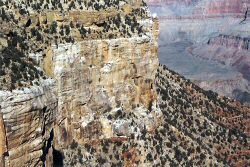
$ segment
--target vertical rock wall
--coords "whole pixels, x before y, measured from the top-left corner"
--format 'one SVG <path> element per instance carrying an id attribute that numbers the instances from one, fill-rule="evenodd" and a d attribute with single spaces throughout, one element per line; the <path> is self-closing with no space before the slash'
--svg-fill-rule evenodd
<path id="1" fill-rule="evenodd" d="M 134 1 L 114 1 L 102 2 L 83 1 L 79 2 L 70 1 L 60 1 L 58 5 L 53 2 L 32 2 L 23 4 L 27 9 L 23 10 L 19 2 L 9 2 L 9 8 L 3 10 L 10 15 L 14 14 L 13 21 L 3 23 L 3 34 L 9 34 L 9 26 L 12 22 L 17 26 L 11 30 L 18 33 L 29 46 L 25 52 L 32 59 L 53 79 L 45 81 L 39 86 L 32 86 L 9 91 L 0 91 L 0 158 L 1 166 L 52 166 L 58 159 L 69 163 L 74 160 L 67 157 L 67 149 L 76 143 L 81 145 L 115 137 L 127 138 L 133 133 L 134 128 L 130 126 L 132 120 L 124 119 L 118 115 L 134 114 L 141 118 L 141 129 L 154 130 L 156 117 L 158 117 L 157 96 L 154 87 L 154 79 L 158 63 L 157 51 L 158 47 L 157 41 L 159 32 L 159 24 L 157 20 L 152 18 L 144 2 L 140 0 Z M 38 7 L 42 8 L 39 15 L 36 11 Z M 23 44 L 21 39 L 18 43 Z"/>
<path id="2" fill-rule="evenodd" d="M 57 112 L 57 99 L 55 90 L 53 85 L 48 84 L 40 87 L 26 88 L 22 90 L 10 92 L 0 92 L 0 104 L 1 108 L 0 113 L 0 153 L 2 166 L 41 166 L 46 160 L 46 155 L 49 148 L 47 148 L 49 139 L 51 136 L 51 132 L 53 128 L 53 123 L 55 119 Z"/>
<path id="3" fill-rule="evenodd" d="M 128 113 L 132 112 L 137 108 L 142 108 L 151 111 L 152 105 L 156 105 L 156 96 L 153 83 L 156 70 L 158 66 L 157 49 L 157 42 L 154 36 L 150 37 L 144 36 L 143 37 L 114 39 L 110 40 L 101 40 L 85 41 L 72 44 L 63 44 L 53 48 L 54 75 L 58 82 L 59 114 L 57 122 L 57 129 L 56 133 L 57 139 L 55 144 L 58 149 L 62 149 L 71 144 L 74 140 L 82 144 L 90 141 L 113 137 L 117 135 L 114 131 L 113 122 L 108 120 L 108 115 L 121 109 L 124 112 Z M 157 32 L 156 27 L 152 27 L 153 31 Z"/>
<path id="4" fill-rule="evenodd" d="M 3 115 L 4 114 L 0 113 L 0 166 L 3 166 L 4 164 L 4 155 L 7 151 L 6 140 L 6 135 L 5 128 L 4 124 Z"/>

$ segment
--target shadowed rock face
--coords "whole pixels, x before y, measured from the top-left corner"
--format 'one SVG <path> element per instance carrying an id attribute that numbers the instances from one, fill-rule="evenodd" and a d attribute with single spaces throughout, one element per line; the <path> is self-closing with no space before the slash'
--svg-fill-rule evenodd
<path id="1" fill-rule="evenodd" d="M 159 49 L 159 56 L 160 62 L 167 65 L 174 70 L 184 75 L 206 90 L 212 90 L 229 97 L 239 99 L 235 94 L 233 90 L 241 90 L 240 92 L 249 93 L 249 60 L 248 60 L 250 53 L 248 49 L 249 45 L 248 39 L 250 34 L 249 27 L 250 26 L 248 9 L 250 4 L 250 1 L 246 0 L 220 0 L 216 1 L 210 0 L 200 0 L 198 1 L 182 1 L 149 1 L 151 11 L 155 12 L 159 15 L 160 21 L 161 31 L 159 39 L 160 48 Z M 249 98 L 239 98 L 243 102 L 247 102 Z M 184 66 L 181 68 L 178 66 Z"/>

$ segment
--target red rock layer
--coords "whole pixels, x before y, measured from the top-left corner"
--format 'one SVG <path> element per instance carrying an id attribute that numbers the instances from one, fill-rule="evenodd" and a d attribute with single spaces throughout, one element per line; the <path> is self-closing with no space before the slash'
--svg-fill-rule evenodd
<path id="1" fill-rule="evenodd" d="M 162 4 L 167 4 L 180 3 L 189 5 L 190 4 L 195 1 L 198 1 L 196 0 L 144 0 L 150 5 L 155 5 L 159 4 L 157 5 Z"/>
<path id="2" fill-rule="evenodd" d="M 205 14 L 210 15 L 230 14 L 240 14 L 245 13 L 245 10 L 246 12 L 248 5 L 249 7 L 250 1 L 248 0 L 219 0 L 213 1 L 215 0 L 211 0 L 207 2 L 206 1 L 205 6 L 201 6 L 201 8 L 197 8 L 199 9 L 195 11 L 198 13 L 200 13 L 201 10 L 204 9 Z"/>
<path id="3" fill-rule="evenodd" d="M 217 15 L 236 14 L 245 14 L 245 13 L 247 9 L 250 5 L 250 0 L 146 0 L 147 3 L 151 6 L 166 6 L 175 4 L 176 5 L 180 4 L 181 5 L 185 4 L 185 5 L 194 7 L 192 13 L 191 11 L 190 15 L 201 15 L 212 16 Z M 178 15 L 183 15 L 180 13 L 178 13 Z"/>

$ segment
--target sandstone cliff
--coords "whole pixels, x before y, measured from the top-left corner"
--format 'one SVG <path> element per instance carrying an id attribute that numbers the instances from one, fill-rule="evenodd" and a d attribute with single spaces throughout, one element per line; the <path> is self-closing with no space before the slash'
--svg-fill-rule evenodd
<path id="1" fill-rule="evenodd" d="M 140 119 L 139 126 L 151 130 L 155 127 L 154 122 L 158 119 L 160 112 L 156 105 L 157 98 L 153 83 L 156 70 L 158 66 L 157 49 L 157 41 L 159 28 L 157 20 L 152 20 L 148 9 L 143 1 L 48 1 L 1 1 L 1 70 L 1 93 L 0 102 L 1 110 L 0 127 L 1 137 L 0 144 L 1 164 L 5 166 L 40 166 L 44 165 L 51 166 L 54 159 L 63 155 L 63 159 L 56 160 L 54 164 L 59 166 L 61 160 L 66 166 L 75 163 L 67 152 L 74 151 L 69 146 L 76 142 L 81 145 L 114 138 L 127 138 L 135 132 L 131 124 L 132 120 L 124 118 L 116 119 L 121 114 L 137 114 Z M 149 120 L 147 114 L 151 115 Z"/>
<path id="2" fill-rule="evenodd" d="M 54 122 L 55 122 L 57 116 L 58 106 L 56 89 L 51 82 L 47 81 L 39 87 L 24 88 L 24 90 L 17 90 L 10 92 L 6 92 L 1 91 L 0 95 L 1 105 L 1 117 L 0 119 L 2 123 L 0 129 L 4 131 L 1 134 L 1 166 L 42 166 L 47 158 L 47 160 L 52 158 L 52 149 L 48 155 L 45 151 L 50 143 L 49 144 L 50 133 L 53 133 Z"/>
<path id="3" fill-rule="evenodd" d="M 0 104 L 0 166 L 115 166 L 175 166 L 179 165 L 194 166 L 207 166 L 248 165 L 249 147 L 249 109 L 237 102 L 217 95 L 212 92 L 206 92 L 164 66 L 158 66 L 158 44 L 159 24 L 157 19 L 152 17 L 145 3 L 140 0 L 136 1 L 128 0 L 96 1 L 88 0 L 84 1 L 53 0 L 49 1 L 0 1 L 1 11 L 0 49 L 1 47 Z"/>

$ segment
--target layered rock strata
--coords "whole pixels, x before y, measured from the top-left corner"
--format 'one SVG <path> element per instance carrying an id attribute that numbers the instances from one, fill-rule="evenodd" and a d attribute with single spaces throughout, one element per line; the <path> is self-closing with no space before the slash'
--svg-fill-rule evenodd
<path id="1" fill-rule="evenodd" d="M 160 118 L 161 113 L 156 103 L 157 95 L 154 89 L 154 77 L 158 66 L 157 49 L 157 41 L 159 28 L 158 21 L 152 19 L 148 10 L 143 1 L 111 1 L 107 2 L 77 1 L 52 2 L 1 1 L 1 35 L 1 75 L 0 80 L 2 89 L 0 102 L 2 115 L 0 119 L 1 147 L 0 151 L 2 159 L 1 163 L 5 166 L 33 166 L 72 165 L 74 159 L 67 154 L 71 151 L 76 151 L 69 146 L 76 142 L 81 146 L 115 138 L 122 140 L 127 138 L 136 133 L 129 119 L 118 120 L 115 118 L 125 114 L 136 114 L 139 118 L 140 129 L 145 128 L 149 131 L 154 129 L 155 124 Z"/>
<path id="2" fill-rule="evenodd" d="M 199 45 L 194 45 L 188 49 L 191 54 L 196 57 L 206 60 L 215 62 L 225 66 L 233 68 L 238 71 L 241 75 L 230 80 L 210 82 L 204 83 L 206 82 L 198 82 L 202 88 L 207 89 L 211 89 L 220 93 L 236 99 L 249 104 L 249 94 L 250 90 L 249 83 L 250 78 L 249 74 L 250 68 L 249 54 L 250 56 L 249 47 L 249 38 L 231 35 L 220 35 L 210 39 L 207 44 Z M 228 85 L 226 90 L 223 88 L 225 84 Z"/>
<path id="3" fill-rule="evenodd" d="M 232 0 L 147 0 L 146 2 L 148 3 L 150 7 L 156 8 L 164 10 L 164 7 L 167 13 L 160 13 L 161 19 L 165 19 L 169 18 L 170 19 L 174 17 L 178 18 L 190 18 L 194 19 L 203 18 L 210 18 L 217 17 L 230 16 L 234 16 L 238 17 L 243 16 L 248 9 L 250 4 L 250 0 L 236 0 L 238 1 Z M 168 8 L 173 12 L 169 12 Z"/>
<path id="4" fill-rule="evenodd" d="M 46 80 L 41 87 L 35 86 L 29 88 L 25 88 L 22 90 L 17 90 L 10 92 L 6 92 L 0 91 L 1 109 L 0 127 L 1 131 L 1 135 L 0 139 L 1 143 L 1 166 L 42 166 L 45 162 L 46 158 L 48 160 L 52 158 L 52 153 L 51 142 L 50 140 L 56 118 L 58 114 L 58 106 L 57 95 L 55 87 L 53 81 Z"/>
<path id="5" fill-rule="evenodd" d="M 140 38 L 102 40 L 86 41 L 71 45 L 60 45 L 54 51 L 53 61 L 54 60 L 55 77 L 58 81 L 59 110 L 61 114 L 59 131 L 57 136 L 64 137 L 57 144 L 62 145 L 71 143 L 73 139 L 84 143 L 88 139 L 92 140 L 100 138 L 109 138 L 116 135 L 112 129 L 112 124 L 107 118 L 107 113 L 111 111 L 115 112 L 120 109 L 124 112 L 132 112 L 137 108 L 142 107 L 147 110 L 151 110 L 152 106 L 156 104 L 156 95 L 153 88 L 153 79 L 158 62 L 154 44 L 149 41 L 150 39 L 146 37 Z M 106 129 L 99 129 L 99 134 L 90 130 L 88 125 L 94 123 Z"/>
<path id="6" fill-rule="evenodd" d="M 203 45 L 202 47 L 196 47 L 193 49 L 191 49 L 191 53 L 195 56 L 197 56 L 201 58 L 206 59 L 220 63 L 224 65 L 231 66 L 238 70 L 238 71 L 242 73 L 245 79 L 250 80 L 250 73 L 249 75 L 250 67 L 250 53 L 249 48 L 250 44 L 250 39 L 246 37 L 235 36 L 229 35 L 219 35 L 218 37 L 212 38 L 208 41 L 207 45 Z M 209 50 L 209 55 L 205 54 L 205 56 L 203 53 Z"/>
<path id="7" fill-rule="evenodd" d="M 159 32 L 159 24 L 157 18 L 153 19 L 143 1 L 89 1 L 54 1 L 0 1 L 1 10 L 1 37 L 0 44 L 1 52 L 0 99 L 0 161 L 2 166 L 151 166 L 155 165 L 166 166 L 184 165 L 189 166 L 207 166 L 245 165 L 249 164 L 248 160 L 249 124 L 249 108 L 243 106 L 236 102 L 223 97 L 218 97 L 215 93 L 204 91 L 182 77 L 163 66 L 158 67 L 157 51 L 158 47 L 157 41 Z"/>
<path id="8" fill-rule="evenodd" d="M 167 65 L 168 67 L 190 79 L 201 87 L 207 90 L 212 90 L 222 95 L 239 100 L 245 103 L 249 103 L 249 61 L 248 40 L 250 32 L 249 29 L 249 9 L 250 1 L 246 0 L 199 0 L 181 1 L 177 0 L 155 1 L 153 0 L 149 2 L 151 10 L 159 15 L 161 28 L 159 53 L 160 63 Z"/>

